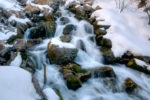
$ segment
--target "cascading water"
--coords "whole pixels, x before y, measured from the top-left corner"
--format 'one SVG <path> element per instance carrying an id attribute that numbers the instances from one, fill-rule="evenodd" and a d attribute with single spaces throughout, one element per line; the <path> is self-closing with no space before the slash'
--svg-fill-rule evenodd
<path id="1" fill-rule="evenodd" d="M 83 20 L 80 21 L 75 18 L 73 14 L 66 10 L 65 9 L 64 7 L 59 7 L 62 11 L 62 17 L 66 17 L 69 19 L 69 23 L 62 25 L 62 24 L 59 17 L 56 21 L 57 25 L 55 35 L 54 37 L 50 39 L 46 39 L 39 45 L 28 51 L 30 53 L 33 55 L 32 60 L 35 60 L 37 68 L 36 69 L 35 75 L 39 82 L 42 89 L 44 90 L 50 88 L 55 88 L 59 89 L 60 92 L 63 97 L 64 100 L 150 100 L 149 96 L 150 92 L 150 78 L 144 74 L 141 73 L 131 69 L 127 68 L 123 65 L 113 65 L 115 66 L 108 65 L 113 68 L 116 74 L 117 78 L 116 84 L 114 87 L 114 89 L 105 84 L 104 79 L 98 78 L 92 78 L 87 81 L 87 82 L 83 83 L 82 87 L 75 91 L 70 90 L 68 89 L 61 73 L 59 72 L 60 68 L 59 66 L 54 64 L 50 64 L 48 59 L 46 58 L 47 46 L 49 42 L 50 41 L 55 44 L 60 46 L 61 47 L 74 48 L 78 48 L 79 51 L 77 56 L 75 60 L 76 63 L 87 69 L 90 69 L 103 66 L 105 65 L 102 62 L 102 57 L 98 46 L 97 48 L 96 44 L 90 39 L 94 37 L 93 31 L 93 27 L 87 22 Z M 122 89 L 123 87 L 124 80 L 129 77 L 130 78 L 140 86 L 141 90 L 137 93 L 138 95 L 139 96 L 134 95 L 130 95 L 128 94 Z M 71 24 L 77 26 L 76 29 L 72 34 L 72 39 L 69 43 L 61 42 L 60 38 L 59 38 L 62 34 L 63 36 L 63 31 L 64 27 L 69 24 Z M 44 83 L 44 63 L 46 66 L 46 77 L 47 81 L 45 85 Z M 25 36 L 26 40 L 29 32 L 27 31 Z M 84 47 L 80 45 L 83 43 Z"/>

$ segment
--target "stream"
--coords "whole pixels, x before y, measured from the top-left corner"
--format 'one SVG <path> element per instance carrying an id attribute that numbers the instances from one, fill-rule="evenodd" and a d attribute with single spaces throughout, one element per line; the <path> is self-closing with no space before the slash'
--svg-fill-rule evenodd
<path id="1" fill-rule="evenodd" d="M 84 20 L 80 21 L 73 16 L 76 16 L 72 13 L 66 10 L 65 7 L 61 6 L 60 7 L 62 15 L 61 17 L 65 17 L 69 19 L 69 23 L 65 24 L 62 24 L 59 16 L 56 21 L 57 25 L 55 35 L 53 38 L 49 39 L 44 39 L 42 43 L 38 45 L 37 45 L 33 48 L 28 50 L 28 52 L 34 55 L 29 58 L 35 62 L 36 67 L 36 71 L 34 76 L 37 78 L 43 91 L 46 89 L 51 88 L 57 88 L 60 92 L 64 100 L 150 100 L 149 96 L 150 94 L 150 78 L 146 75 L 145 74 L 126 67 L 125 65 L 104 65 L 102 59 L 103 61 L 103 58 L 98 46 L 96 45 L 95 40 L 94 41 L 95 37 L 93 30 L 93 26 L 91 24 Z M 110 85 L 105 84 L 105 79 L 101 78 L 93 78 L 95 77 L 90 78 L 87 82 L 83 83 L 81 88 L 80 88 L 75 91 L 68 89 L 62 74 L 59 70 L 61 70 L 60 69 L 59 65 L 52 64 L 51 65 L 49 60 L 47 57 L 47 48 L 48 44 L 50 41 L 54 44 L 60 46 L 58 47 L 76 48 L 78 49 L 78 53 L 75 62 L 81 66 L 86 69 L 92 69 L 104 66 L 107 66 L 112 67 L 117 77 L 117 78 L 113 87 Z M 124 81 L 126 78 L 130 78 L 141 87 L 139 91 L 137 91 L 136 95 L 126 93 L 123 88 L 124 86 Z M 76 30 L 72 33 L 72 39 L 69 43 L 67 42 L 61 42 L 61 41 L 59 37 L 63 35 L 63 31 L 64 27 L 69 24 L 72 24 L 76 26 Z M 44 84 L 44 63 L 46 66 L 46 84 Z M 30 29 L 26 31 L 26 33 L 24 39 L 28 40 L 28 37 Z M 112 82 L 111 79 L 107 79 L 111 82 Z"/>

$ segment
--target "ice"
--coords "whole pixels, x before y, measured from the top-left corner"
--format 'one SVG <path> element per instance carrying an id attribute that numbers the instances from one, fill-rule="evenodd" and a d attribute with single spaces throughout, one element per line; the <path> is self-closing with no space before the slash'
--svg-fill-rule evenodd
<path id="1" fill-rule="evenodd" d="M 19 67 L 20 66 L 22 62 L 22 58 L 21 57 L 20 52 L 18 52 L 16 57 L 15 58 L 10 64 L 10 66 L 18 66 Z"/>

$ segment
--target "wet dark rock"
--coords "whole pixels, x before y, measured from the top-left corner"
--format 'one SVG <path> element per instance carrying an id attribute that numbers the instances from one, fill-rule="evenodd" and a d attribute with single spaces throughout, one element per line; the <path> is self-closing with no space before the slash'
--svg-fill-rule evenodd
<path id="1" fill-rule="evenodd" d="M 66 26 L 65 27 L 63 31 L 64 36 L 65 35 L 72 34 L 74 30 L 75 32 L 76 30 L 76 26 L 72 24 L 70 24 Z"/>
<path id="2" fill-rule="evenodd" d="M 90 33 L 94 32 L 93 31 L 93 27 L 89 24 L 85 24 L 84 27 L 85 28 L 85 32 Z"/>
<path id="3" fill-rule="evenodd" d="M 80 39 L 77 43 L 77 48 L 82 49 L 80 50 L 86 51 L 86 48 L 84 42 L 81 40 Z"/>
<path id="4" fill-rule="evenodd" d="M 23 39 L 17 39 L 14 43 L 13 45 L 15 49 L 21 51 L 25 51 L 26 49 L 26 41 Z"/>
<path id="5" fill-rule="evenodd" d="M 107 64 L 112 64 L 116 62 L 116 59 L 112 51 L 110 50 L 112 49 L 105 48 L 101 48 L 101 51 L 104 59 L 104 63 Z"/>
<path id="6" fill-rule="evenodd" d="M 52 21 L 47 21 L 49 22 L 43 22 L 39 23 L 39 25 L 35 28 L 33 30 L 32 29 L 30 33 L 29 38 L 34 39 L 40 38 L 45 39 L 46 38 L 53 37 L 56 29 L 56 23 Z"/>
<path id="7" fill-rule="evenodd" d="M 80 68 L 82 67 L 76 64 L 68 64 L 66 65 L 61 66 L 63 75 L 65 80 L 67 81 L 67 85 L 69 89 L 76 90 L 81 87 L 82 83 L 82 82 L 86 82 L 90 77 L 91 79 L 91 72 L 83 68 Z"/>
<path id="8" fill-rule="evenodd" d="M 80 79 L 75 76 L 71 76 L 66 79 L 67 86 L 69 89 L 76 90 L 82 86 L 82 84 L 80 80 Z"/>
<path id="9" fill-rule="evenodd" d="M 70 20 L 66 17 L 61 17 L 60 20 L 61 24 L 64 25 L 70 22 Z"/>
<path id="10" fill-rule="evenodd" d="M 78 50 L 74 48 L 61 48 L 58 46 L 54 45 L 50 43 L 48 45 L 48 56 L 50 60 L 51 63 L 54 64 L 66 64 L 72 62 L 73 62 L 77 55 Z"/>
<path id="11" fill-rule="evenodd" d="M 84 11 L 83 7 L 79 6 L 78 6 L 76 7 L 75 8 L 76 14 L 79 15 L 84 15 L 85 12 Z"/>
<path id="12" fill-rule="evenodd" d="M 114 71 L 113 68 L 109 67 L 100 67 L 102 68 L 95 69 L 93 72 L 93 74 L 95 78 L 100 78 L 98 77 L 103 78 L 115 78 L 116 76 Z"/>
<path id="13" fill-rule="evenodd" d="M 129 51 L 128 51 L 124 53 L 120 59 L 120 61 L 119 62 L 123 64 L 127 64 L 130 60 L 134 58 L 134 55 Z"/>
<path id="14" fill-rule="evenodd" d="M 8 11 L 2 8 L 0 8 L 0 17 L 2 18 L 3 16 L 4 19 L 8 19 L 11 15 Z"/>
<path id="15" fill-rule="evenodd" d="M 149 64 L 150 64 L 150 57 L 148 56 L 135 56 L 135 58 L 139 59 Z"/>
<path id="16" fill-rule="evenodd" d="M 126 79 L 125 80 L 124 87 L 126 92 L 129 93 L 133 93 L 135 89 L 139 87 L 132 79 L 128 78 Z"/>
<path id="17" fill-rule="evenodd" d="M 64 36 L 60 36 L 61 41 L 64 42 L 70 42 L 72 38 L 72 36 L 70 35 L 62 35 Z"/>
<path id="18" fill-rule="evenodd" d="M 21 5 L 24 6 L 26 5 L 27 0 L 18 0 L 16 1 L 20 2 Z"/>
<path id="19" fill-rule="evenodd" d="M 110 49 L 112 48 L 112 45 L 111 40 L 104 38 L 97 38 L 96 41 L 97 39 L 97 44 L 100 46 Z"/>
<path id="20" fill-rule="evenodd" d="M 28 39 L 27 42 L 27 48 L 29 48 L 41 43 L 42 41 L 42 39 L 40 38 L 38 39 Z"/>
<path id="21" fill-rule="evenodd" d="M 142 72 L 146 74 L 150 75 L 150 70 L 148 69 L 146 68 L 148 67 L 142 66 L 137 64 L 134 59 L 132 59 L 126 64 L 127 66 L 128 67 L 134 69 L 140 72 Z"/>
<path id="22" fill-rule="evenodd" d="M 32 6 L 29 2 L 26 6 L 25 11 L 24 9 L 25 15 L 29 18 L 30 18 L 35 14 L 40 14 L 40 9 L 34 6 Z"/>
<path id="23" fill-rule="evenodd" d="M 100 29 L 95 30 L 95 34 L 99 36 L 101 36 L 106 35 L 107 31 L 103 29 L 98 28 Z"/>
<path id="24" fill-rule="evenodd" d="M 103 9 L 99 6 L 100 5 L 96 6 L 95 10 L 98 10 Z"/>

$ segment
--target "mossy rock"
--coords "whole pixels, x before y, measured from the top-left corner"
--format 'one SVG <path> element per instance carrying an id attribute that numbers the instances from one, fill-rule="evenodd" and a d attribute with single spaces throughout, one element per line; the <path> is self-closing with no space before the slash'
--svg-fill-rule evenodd
<path id="1" fill-rule="evenodd" d="M 80 79 L 82 82 L 86 82 L 88 79 L 92 77 L 92 73 L 90 72 L 88 72 L 80 75 Z"/>
<path id="2" fill-rule="evenodd" d="M 112 51 L 110 51 L 112 50 L 104 47 L 102 47 L 101 50 L 104 60 L 104 63 L 107 64 L 112 64 L 116 62 L 116 59 Z"/>
<path id="3" fill-rule="evenodd" d="M 25 60 L 28 58 L 25 50 L 24 52 L 20 52 L 22 59 Z"/>
<path id="4" fill-rule="evenodd" d="M 78 65 L 74 64 L 72 68 L 72 70 L 76 73 L 86 73 L 87 71 L 87 70 L 82 68 Z"/>
<path id="5" fill-rule="evenodd" d="M 45 21 L 54 21 L 54 13 L 53 12 L 49 13 L 49 14 L 44 16 Z"/>
<path id="6" fill-rule="evenodd" d="M 130 93 L 134 92 L 135 89 L 139 87 L 132 79 L 128 78 L 126 79 L 125 80 L 125 84 L 124 82 L 125 87 L 125 91 L 128 93 Z"/>
<path id="7" fill-rule="evenodd" d="M 53 88 L 53 89 L 57 95 L 58 95 L 60 100 L 64 100 L 60 92 L 57 88 Z"/>
<path id="8" fill-rule="evenodd" d="M 16 39 L 20 39 L 23 38 L 23 34 L 19 34 L 15 35 L 9 38 L 7 41 L 8 44 L 13 44 Z"/>
<path id="9" fill-rule="evenodd" d="M 66 79 L 67 83 L 67 86 L 69 89 L 76 90 L 82 86 L 82 84 L 80 80 L 80 79 L 75 76 L 71 76 Z"/>
<path id="10" fill-rule="evenodd" d="M 127 67 L 131 68 L 144 73 L 150 75 L 150 70 L 149 70 L 143 66 L 141 66 L 137 64 L 136 63 L 134 59 L 132 59 L 126 64 L 127 66 Z"/>

